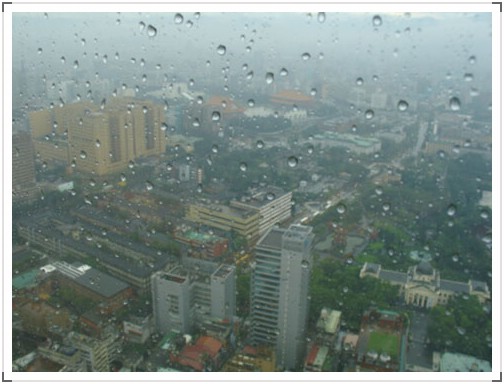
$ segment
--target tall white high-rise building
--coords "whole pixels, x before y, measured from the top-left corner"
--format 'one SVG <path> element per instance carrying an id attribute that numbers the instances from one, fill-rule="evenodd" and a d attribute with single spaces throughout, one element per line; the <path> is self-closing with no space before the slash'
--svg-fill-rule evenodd
<path id="1" fill-rule="evenodd" d="M 308 298 L 312 256 L 311 249 L 313 238 L 312 227 L 297 225 L 291 225 L 288 229 L 272 228 L 263 235 L 256 246 L 256 263 L 253 273 L 251 284 L 251 308 L 252 330 L 251 335 L 253 343 L 271 345 L 276 347 L 276 359 L 278 367 L 285 369 L 296 369 L 301 365 L 306 345 L 305 337 L 307 325 L 309 302 Z"/>

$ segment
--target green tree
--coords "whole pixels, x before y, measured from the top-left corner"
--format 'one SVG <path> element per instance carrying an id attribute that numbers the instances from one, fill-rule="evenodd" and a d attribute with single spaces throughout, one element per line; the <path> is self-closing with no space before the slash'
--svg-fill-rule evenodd
<path id="1" fill-rule="evenodd" d="M 431 348 L 435 351 L 445 351 L 456 352 L 466 354 L 490 361 L 492 356 L 491 345 L 492 326 L 491 325 L 491 315 L 487 313 L 476 297 L 472 296 L 458 296 L 451 299 L 445 307 L 437 306 L 432 309 L 429 315 L 429 324 L 427 330 L 427 336 L 430 342 Z"/>

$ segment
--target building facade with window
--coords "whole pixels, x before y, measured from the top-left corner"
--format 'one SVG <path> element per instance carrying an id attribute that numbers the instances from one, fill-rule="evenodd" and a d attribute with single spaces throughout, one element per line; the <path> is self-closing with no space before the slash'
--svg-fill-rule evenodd
<path id="1" fill-rule="evenodd" d="M 305 339 L 309 301 L 308 300 L 309 282 L 312 260 L 311 247 L 313 239 L 312 228 L 300 225 L 291 225 L 288 229 L 272 228 L 261 238 L 256 246 L 256 262 L 251 281 L 251 311 L 252 327 L 251 334 L 254 344 L 276 346 L 276 360 L 278 368 L 289 369 L 299 368 L 306 348 Z"/>

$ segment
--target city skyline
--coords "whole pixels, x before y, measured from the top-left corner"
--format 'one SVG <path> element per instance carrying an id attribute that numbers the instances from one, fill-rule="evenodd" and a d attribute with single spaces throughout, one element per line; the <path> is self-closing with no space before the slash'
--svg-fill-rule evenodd
<path id="1" fill-rule="evenodd" d="M 450 12 L 425 12 L 425 7 L 397 12 L 334 12 L 334 3 L 323 12 L 279 12 L 271 4 L 264 7 L 273 12 L 151 12 L 45 13 L 12 12 L 12 213 L 12 361 L 18 374 L 24 371 L 205 372 L 285 372 L 332 372 L 346 379 L 350 373 L 385 372 L 480 372 L 481 377 L 497 370 L 496 307 L 499 276 L 495 266 L 500 239 L 491 235 L 501 213 L 496 201 L 498 173 L 495 119 L 501 116 L 495 107 L 496 18 L 490 9 L 480 12 L 446 5 Z M 114 281 L 120 291 L 108 291 Z"/>

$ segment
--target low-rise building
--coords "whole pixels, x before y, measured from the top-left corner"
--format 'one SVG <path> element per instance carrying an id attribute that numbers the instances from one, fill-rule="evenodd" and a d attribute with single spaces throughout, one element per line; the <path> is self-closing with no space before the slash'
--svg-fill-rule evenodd
<path id="1" fill-rule="evenodd" d="M 470 280 L 466 283 L 441 279 L 440 272 L 432 267 L 430 263 L 424 260 L 417 265 L 409 268 L 407 273 L 382 269 L 381 265 L 372 263 L 365 263 L 360 272 L 360 277 L 369 276 L 383 280 L 400 287 L 400 294 L 402 294 L 406 303 L 416 306 L 426 308 L 431 308 L 437 305 L 445 305 L 451 297 L 462 294 L 475 295 L 482 304 L 490 301 L 490 292 L 488 286 L 485 282 L 474 280 Z"/>

